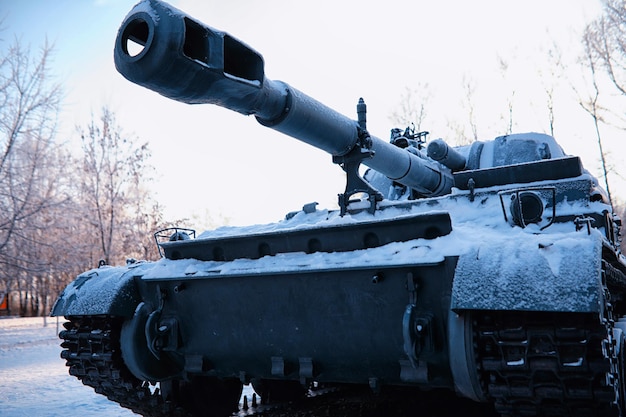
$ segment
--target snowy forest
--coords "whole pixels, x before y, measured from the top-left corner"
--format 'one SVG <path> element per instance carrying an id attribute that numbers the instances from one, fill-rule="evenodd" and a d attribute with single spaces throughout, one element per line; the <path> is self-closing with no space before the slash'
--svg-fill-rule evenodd
<path id="1" fill-rule="evenodd" d="M 166 219 L 150 188 L 154 170 L 150 163 L 150 150 L 147 142 L 128 133 L 117 121 L 115 113 L 105 106 L 85 126 L 77 126 L 74 141 L 58 135 L 58 117 L 63 101 L 63 86 L 51 75 L 50 64 L 53 47 L 44 41 L 37 51 L 25 46 L 19 40 L 9 41 L 0 37 L 0 127 L 0 315 L 47 315 L 58 294 L 76 275 L 101 263 L 122 264 L 129 258 L 154 260 L 160 257 L 152 236 L 155 231 L 175 224 L 182 219 Z M 626 118 L 621 101 L 626 99 L 626 0 L 604 0 L 603 15 L 588 25 L 580 42 L 580 78 L 585 80 L 584 86 L 574 87 L 581 111 L 595 128 L 597 149 L 602 157 L 602 184 L 607 189 L 616 211 L 624 218 L 626 214 L 625 196 L 611 195 L 611 178 L 619 174 L 603 144 L 603 126 L 626 130 Z M 427 86 L 408 86 L 406 95 L 390 117 L 396 123 L 414 123 L 419 131 L 428 107 Z M 465 138 L 478 141 L 473 97 L 475 88 L 470 79 L 464 81 L 463 98 L 467 113 L 450 123 L 458 128 L 457 145 Z M 544 102 L 550 124 L 547 133 L 552 133 L 554 122 L 554 85 L 562 74 L 558 45 L 549 50 L 554 72 L 544 86 Z M 516 110 L 510 99 L 508 113 L 511 134 Z M 514 96 L 515 91 L 501 91 L 505 98 Z M 506 71 L 507 62 L 502 62 L 502 69 Z"/>
<path id="2" fill-rule="evenodd" d="M 50 47 L 44 44 L 36 54 L 16 41 L 0 59 L 0 270 L 0 295 L 10 295 L 4 305 L 7 315 L 47 315 L 58 293 L 80 272 L 95 267 L 100 263 L 117 264 L 125 262 L 125 258 L 152 259 L 158 258 L 158 251 L 150 238 L 157 229 L 167 226 L 157 203 L 151 200 L 147 185 L 150 180 L 151 168 L 147 162 L 150 154 L 147 144 L 125 134 L 112 112 L 105 108 L 88 125 L 76 128 L 81 150 L 72 149 L 64 138 L 57 137 L 57 116 L 61 103 L 61 86 L 51 79 L 49 71 Z"/>

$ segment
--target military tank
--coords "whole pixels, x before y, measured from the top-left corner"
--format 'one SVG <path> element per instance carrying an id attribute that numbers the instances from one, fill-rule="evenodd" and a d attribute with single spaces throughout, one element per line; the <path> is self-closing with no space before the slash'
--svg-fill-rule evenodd
<path id="1" fill-rule="evenodd" d="M 51 313 L 68 319 L 60 335 L 69 373 L 108 398 L 144 416 L 180 416 L 272 415 L 273 405 L 292 404 L 290 410 L 275 415 L 297 415 L 309 401 L 333 397 L 336 405 L 360 391 L 357 403 L 395 391 L 416 399 L 423 392 L 448 392 L 456 398 L 488 405 L 503 416 L 626 416 L 624 364 L 626 265 L 619 249 L 621 223 L 597 180 L 584 169 L 578 157 L 566 155 L 552 136 L 535 133 L 512 134 L 455 148 L 440 139 L 426 142 L 426 133 L 393 128 L 389 142 L 368 133 L 365 102 L 358 100 L 356 120 L 344 116 L 285 83 L 265 78 L 263 56 L 237 38 L 208 26 L 165 3 L 145 0 L 132 9 L 119 28 L 114 52 L 116 68 L 125 78 L 174 100 L 218 105 L 255 118 L 264 126 L 328 152 L 346 174 L 346 188 L 339 196 L 337 210 L 324 210 L 312 203 L 272 224 L 218 229 L 199 234 L 187 229 L 168 229 L 154 234 L 163 258 L 155 262 L 130 262 L 122 266 L 103 265 L 80 275 L 62 292 Z M 260 396 L 260 405 L 238 412 L 242 387 L 251 385 Z M 362 411 L 340 411 L 323 415 L 366 415 Z M 129 52 L 131 42 L 142 46 L 139 53 Z M 362 176 L 361 164 L 370 167 Z"/>

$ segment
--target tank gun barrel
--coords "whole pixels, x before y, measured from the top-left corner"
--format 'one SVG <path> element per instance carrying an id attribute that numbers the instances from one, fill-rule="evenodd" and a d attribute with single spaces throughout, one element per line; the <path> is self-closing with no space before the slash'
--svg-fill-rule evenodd
<path id="1" fill-rule="evenodd" d="M 169 98 L 189 104 L 215 104 L 246 115 L 254 115 L 261 124 L 316 147 L 336 157 L 346 155 L 358 145 L 363 133 L 358 123 L 283 82 L 265 78 L 263 57 L 249 46 L 228 34 L 205 25 L 166 3 L 154 0 L 144 0 L 131 10 L 120 27 L 115 44 L 114 57 L 117 70 L 127 79 Z M 367 141 L 371 156 L 362 161 L 365 165 L 425 195 L 442 195 L 449 192 L 453 184 L 452 176 L 439 164 L 417 156 L 371 135 Z"/>

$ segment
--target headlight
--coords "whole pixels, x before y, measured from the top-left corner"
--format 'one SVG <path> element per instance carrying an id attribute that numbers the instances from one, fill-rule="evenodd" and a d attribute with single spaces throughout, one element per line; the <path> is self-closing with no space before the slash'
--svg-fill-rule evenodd
<path id="1" fill-rule="evenodd" d="M 511 196 L 510 212 L 511 212 L 513 218 L 513 222 L 520 227 L 524 227 L 531 223 L 539 223 L 542 217 L 544 208 L 543 201 L 536 193 L 528 191 L 517 193 Z"/>

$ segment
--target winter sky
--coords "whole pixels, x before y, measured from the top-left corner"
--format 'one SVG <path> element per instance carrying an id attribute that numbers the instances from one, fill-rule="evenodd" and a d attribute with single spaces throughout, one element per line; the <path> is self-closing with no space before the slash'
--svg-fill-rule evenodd
<path id="1" fill-rule="evenodd" d="M 585 166 L 598 175 L 598 153 L 593 125 L 579 109 L 568 79 L 550 81 L 548 51 L 555 42 L 566 60 L 573 63 L 580 50 L 580 36 L 584 25 L 600 13 L 600 0 L 551 0 L 503 1 L 499 0 L 399 1 L 320 0 L 305 2 L 285 0 L 175 0 L 170 3 L 206 24 L 232 34 L 264 55 L 267 78 L 286 82 L 354 119 L 357 99 L 363 96 L 368 105 L 368 127 L 371 134 L 387 141 L 392 124 L 388 117 L 399 105 L 405 89 L 429 84 L 428 112 L 423 128 L 431 132 L 431 138 L 450 136 L 450 122 L 466 123 L 468 111 L 464 106 L 463 79 L 474 82 L 479 140 L 489 140 L 506 132 L 507 101 L 514 90 L 514 132 L 549 131 L 544 85 L 552 81 L 557 87 L 555 136 L 567 153 L 582 156 Z M 254 119 L 211 106 L 191 106 L 174 102 L 130 83 L 117 73 L 113 64 L 113 47 L 118 27 L 136 1 L 132 0 L 25 0 L 0 0 L 0 17 L 5 15 L 0 48 L 5 48 L 16 36 L 36 50 L 46 39 L 55 45 L 53 72 L 66 90 L 59 139 L 75 138 L 75 125 L 83 126 L 106 105 L 114 111 L 123 130 L 151 144 L 153 165 L 157 168 L 157 180 L 153 185 L 169 219 L 188 217 L 226 217 L 234 225 L 274 221 L 314 200 L 324 207 L 332 207 L 345 186 L 341 169 L 323 152 L 258 125 Z M 607 143 L 615 164 L 620 165 L 618 141 Z M 501 71 L 501 60 L 510 66 L 506 72 Z"/>

